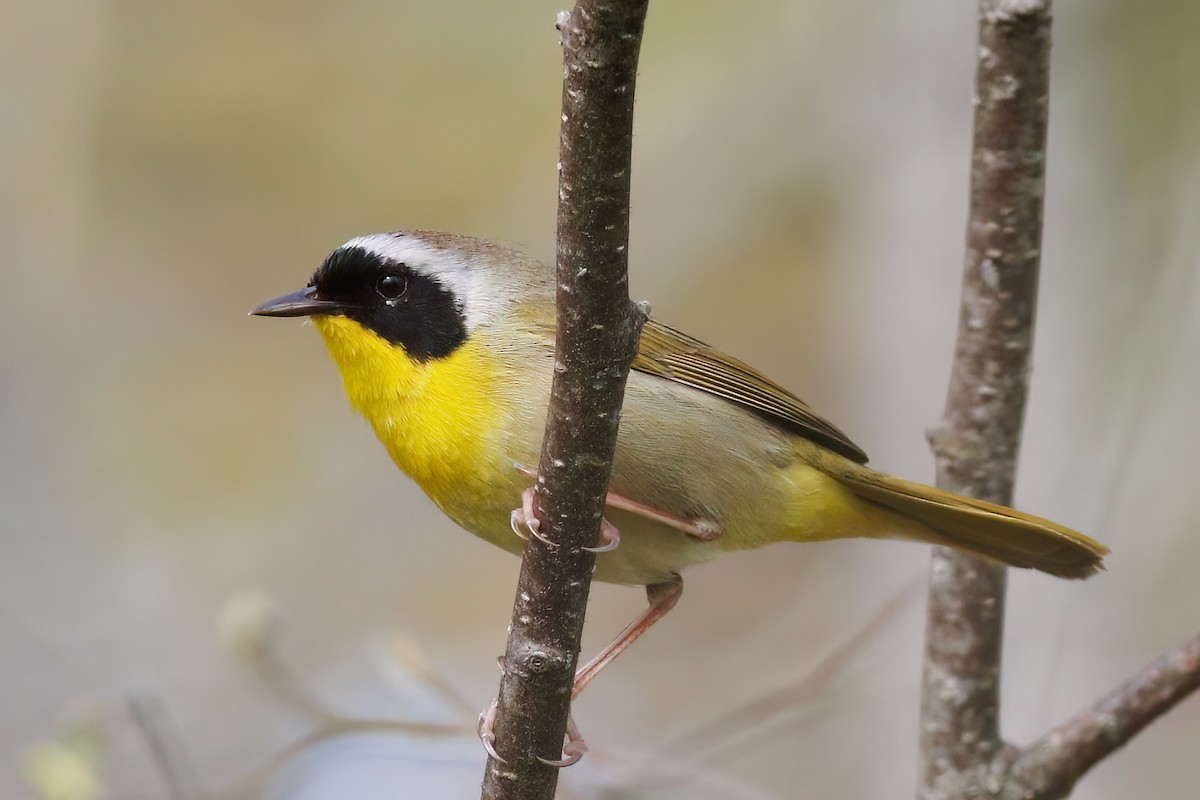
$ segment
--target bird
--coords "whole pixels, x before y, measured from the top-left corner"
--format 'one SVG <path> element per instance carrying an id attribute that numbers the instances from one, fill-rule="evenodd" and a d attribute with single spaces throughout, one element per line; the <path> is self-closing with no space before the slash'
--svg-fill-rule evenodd
<path id="1" fill-rule="evenodd" d="M 782 542 L 811 542 L 853 537 L 908 540 L 950 547 L 1007 565 L 1034 569 L 1065 578 L 1085 578 L 1100 569 L 1107 548 L 1081 533 L 1043 518 L 875 471 L 860 447 L 806 403 L 751 366 L 651 317 L 644 325 L 626 386 L 594 580 L 647 588 L 648 608 L 575 675 L 575 695 L 607 664 L 668 612 L 681 597 L 683 570 L 727 553 Z M 261 304 L 251 315 L 310 318 L 340 373 L 351 407 L 366 419 L 396 465 L 459 527 L 519 556 L 529 535 L 542 536 L 532 516 L 532 491 L 554 371 L 555 277 L 553 268 L 510 246 L 465 235 L 415 230 L 362 235 L 332 250 L 304 288 Z M 581 738 L 559 763 L 572 763 L 583 748 Z"/>

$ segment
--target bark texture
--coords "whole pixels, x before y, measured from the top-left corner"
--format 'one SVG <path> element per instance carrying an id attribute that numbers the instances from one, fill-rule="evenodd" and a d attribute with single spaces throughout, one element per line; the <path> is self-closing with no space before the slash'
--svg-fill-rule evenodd
<path id="1" fill-rule="evenodd" d="M 494 744 L 504 763 L 489 757 L 481 795 L 487 800 L 551 800 L 559 771 L 537 760 L 560 758 L 595 555 L 581 548 L 597 543 L 614 450 L 624 389 L 645 312 L 628 298 L 627 255 L 633 102 L 637 62 L 648 0 L 580 0 L 571 12 L 559 15 L 564 61 L 557 243 L 557 332 L 555 373 L 533 505 L 543 535 L 556 545 L 550 547 L 532 536 L 524 552 L 500 688 Z"/>
<path id="2" fill-rule="evenodd" d="M 968 232 L 958 337 L 946 408 L 942 421 L 930 432 L 940 488 L 1010 506 L 1028 383 L 1042 229 L 1051 19 L 1049 1 L 981 0 Z M 981 786 L 991 777 L 985 765 L 1004 753 L 998 730 L 999 678 L 1006 577 L 1003 567 L 939 547 L 932 562 L 921 712 L 921 797 L 954 797 L 951 786 L 966 790 L 973 781 Z"/>
<path id="3" fill-rule="evenodd" d="M 930 433 L 941 488 L 1002 504 L 1010 505 L 1027 392 L 1042 230 L 1051 17 L 1049 0 L 981 0 L 969 219 L 958 338 L 945 415 Z M 931 571 L 920 732 L 921 768 L 918 796 L 924 800 L 993 797 L 1009 800 L 1053 800 L 1066 797 L 1083 774 L 1200 686 L 1200 635 L 1152 663 L 1131 679 L 1024 749 L 1005 743 L 998 729 L 1000 664 L 1006 569 L 944 548 L 936 548 Z"/>
<path id="4" fill-rule="evenodd" d="M 1137 675 L 1020 751 L 1012 765 L 1009 784 L 1004 795 L 1005 800 L 1048 800 L 1067 797 L 1078 779 L 1090 769 L 1129 741 L 1149 724 L 1200 687 L 1200 634 L 1143 668 Z"/>

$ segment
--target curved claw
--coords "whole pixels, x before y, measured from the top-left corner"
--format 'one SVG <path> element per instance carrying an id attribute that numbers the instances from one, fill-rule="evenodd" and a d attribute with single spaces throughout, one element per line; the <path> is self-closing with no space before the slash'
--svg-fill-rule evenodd
<path id="1" fill-rule="evenodd" d="M 547 546 L 552 548 L 556 548 L 560 545 L 540 533 L 540 524 L 537 519 L 531 519 L 526 522 L 526 526 L 533 536 Z"/>
<path id="2" fill-rule="evenodd" d="M 510 525 L 514 533 L 523 540 L 528 541 L 529 536 L 522 531 L 522 527 L 544 544 L 555 549 L 559 545 L 540 533 L 540 524 L 534 514 L 533 506 L 534 490 L 530 488 L 523 491 L 521 507 L 514 509 L 510 515 Z"/>
<path id="3" fill-rule="evenodd" d="M 619 530 L 606 519 L 601 519 L 601 525 L 600 538 L 602 543 L 594 547 L 582 547 L 583 550 L 597 554 L 609 552 L 616 549 L 620 545 L 621 539 Z"/>
<path id="4" fill-rule="evenodd" d="M 494 747 L 494 734 L 490 734 L 488 735 L 481 735 L 481 742 L 485 750 L 491 758 L 502 764 L 507 764 L 506 760 L 498 754 Z"/>
<path id="5" fill-rule="evenodd" d="M 564 757 L 560 759 L 547 759 L 537 756 L 537 760 L 549 767 L 558 768 L 569 767 L 579 762 L 582 758 L 586 750 L 568 754 L 569 744 L 568 747 L 564 747 Z"/>
<path id="6" fill-rule="evenodd" d="M 578 730 L 572 718 L 569 717 L 566 733 L 566 740 L 561 759 L 544 759 L 538 755 L 537 760 L 550 767 L 558 768 L 569 767 L 579 762 L 588 750 L 588 746 Z"/>
<path id="7" fill-rule="evenodd" d="M 488 708 L 480 713 L 477 731 L 483 747 L 490 757 L 503 764 L 508 764 L 506 760 L 498 754 L 494 747 L 495 735 L 493 730 L 498 708 L 498 698 L 494 698 Z"/>
<path id="8" fill-rule="evenodd" d="M 524 541 L 528 541 L 528 535 L 521 530 L 522 526 L 522 509 L 514 509 L 510 515 L 510 525 L 514 534 Z"/>

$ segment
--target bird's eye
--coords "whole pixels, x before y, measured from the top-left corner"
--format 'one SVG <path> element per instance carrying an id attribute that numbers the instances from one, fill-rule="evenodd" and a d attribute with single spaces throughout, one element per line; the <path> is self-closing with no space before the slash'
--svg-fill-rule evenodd
<path id="1" fill-rule="evenodd" d="M 402 276 L 389 274 L 379 278 L 376 288 L 378 293 L 385 299 L 390 300 L 394 300 L 398 298 L 406 291 L 407 285 L 406 279 Z"/>

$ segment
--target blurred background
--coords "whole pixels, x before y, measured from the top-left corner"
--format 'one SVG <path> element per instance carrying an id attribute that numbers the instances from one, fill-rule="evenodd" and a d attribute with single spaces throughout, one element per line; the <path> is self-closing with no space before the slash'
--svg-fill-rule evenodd
<path id="1" fill-rule="evenodd" d="M 380 733 L 330 737 L 319 704 L 344 717 L 421 720 L 470 727 L 495 692 L 518 561 L 456 529 L 389 462 L 365 424 L 352 415 L 316 334 L 305 326 L 245 317 L 259 301 L 301 287 L 329 249 L 358 234 L 411 226 L 505 239 L 552 259 L 560 63 L 554 16 L 563 2 L 361 2 L 70 3 L 19 1 L 0 8 L 0 269 L 6 298 L 0 338 L 0 797 L 157 798 L 474 797 L 485 755 L 469 733 L 436 737 Z M 631 263 L 634 296 L 651 300 L 657 317 L 756 364 L 828 415 L 889 471 L 928 482 L 933 468 L 923 432 L 941 413 L 955 331 L 967 188 L 975 20 L 973 3 L 653 0 L 638 81 Z M 1013 573 L 1005 655 L 1003 732 L 1024 743 L 1196 631 L 1200 618 L 1200 447 L 1200 47 L 1200 5 L 1190 0 L 1094 0 L 1056 3 L 1044 276 L 1017 505 L 1088 532 L 1114 548 L 1107 572 L 1083 585 Z M 681 606 L 586 693 L 574 713 L 594 751 L 563 777 L 564 797 L 912 797 L 927 550 L 899 543 L 841 542 L 743 553 L 690 572 Z M 1084 800 L 1194 794 L 1200 739 L 1200 699 L 1191 699 L 1086 778 L 1074 796 Z M 583 649 L 592 653 L 644 605 L 640 590 L 596 586 Z M 272 760 L 305 735 L 314 745 Z"/>

